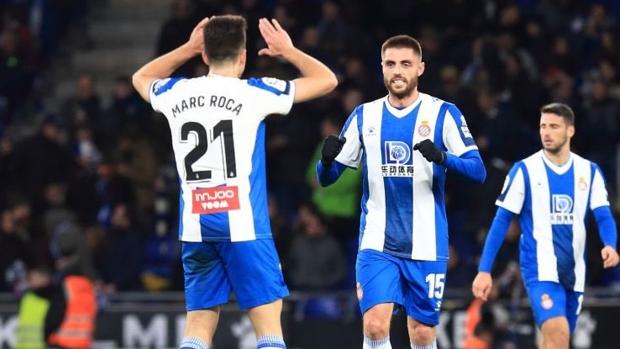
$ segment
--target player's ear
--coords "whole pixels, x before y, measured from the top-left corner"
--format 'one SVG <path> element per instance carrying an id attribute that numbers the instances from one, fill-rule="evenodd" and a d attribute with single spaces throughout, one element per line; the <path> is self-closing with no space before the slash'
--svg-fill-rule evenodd
<path id="1" fill-rule="evenodd" d="M 239 55 L 239 63 L 243 66 L 245 66 L 247 58 L 247 51 L 246 49 L 242 49 Z"/>
<path id="2" fill-rule="evenodd" d="M 201 55 L 203 62 L 207 65 L 209 65 L 209 60 L 207 55 L 205 51 L 202 51 Z"/>
<path id="3" fill-rule="evenodd" d="M 568 137 L 571 138 L 574 136 L 575 132 L 575 126 L 573 125 L 568 125 L 567 134 L 568 132 Z"/>
<path id="4" fill-rule="evenodd" d="M 418 72 L 417 76 L 419 77 L 424 73 L 425 69 L 425 62 L 420 62 L 419 66 L 418 67 Z"/>

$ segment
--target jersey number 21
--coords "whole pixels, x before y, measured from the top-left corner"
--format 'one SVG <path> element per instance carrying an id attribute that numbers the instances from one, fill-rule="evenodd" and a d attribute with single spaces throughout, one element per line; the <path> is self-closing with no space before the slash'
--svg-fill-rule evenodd
<path id="1" fill-rule="evenodd" d="M 186 182 L 199 181 L 207 181 L 211 179 L 212 175 L 210 170 L 194 171 L 191 166 L 202 157 L 207 151 L 210 143 L 213 143 L 219 136 L 223 137 L 223 150 L 225 161 L 225 172 L 227 178 L 235 178 L 237 174 L 234 147 L 234 143 L 232 125 L 232 120 L 220 120 L 213 128 L 208 130 L 201 124 L 197 122 L 188 122 L 182 125 L 181 132 L 181 141 L 187 142 L 189 138 L 189 134 L 192 132 L 196 135 L 197 143 L 195 147 L 186 155 L 184 161 L 186 173 Z"/>

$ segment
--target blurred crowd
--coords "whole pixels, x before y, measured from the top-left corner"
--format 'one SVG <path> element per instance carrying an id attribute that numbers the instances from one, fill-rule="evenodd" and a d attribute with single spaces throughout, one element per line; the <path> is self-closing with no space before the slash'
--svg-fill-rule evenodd
<path id="1" fill-rule="evenodd" d="M 259 17 L 275 17 L 290 34 L 298 47 L 326 62 L 337 74 L 341 84 L 333 94 L 319 100 L 295 106 L 288 117 L 270 117 L 267 122 L 267 172 L 272 228 L 286 277 L 292 290 L 353 290 L 361 173 L 349 169 L 335 186 L 320 189 L 313 173 L 323 137 L 337 132 L 356 105 L 385 95 L 381 74 L 379 48 L 384 38 L 397 33 L 409 33 L 421 41 L 426 70 L 419 83 L 421 91 L 455 103 L 466 117 L 487 167 L 487 182 L 480 186 L 453 175 L 448 181 L 447 202 L 451 239 L 451 252 L 447 289 L 468 288 L 475 274 L 481 247 L 495 210 L 494 202 L 505 176 L 514 162 L 540 149 L 538 130 L 539 106 L 552 101 L 568 103 L 577 112 L 574 151 L 598 163 L 605 174 L 613 207 L 620 208 L 620 1 L 519 0 L 397 0 L 366 2 L 342 0 L 173 0 L 169 19 L 162 25 L 154 51 L 161 55 L 184 42 L 199 19 L 212 14 L 239 13 L 248 18 L 248 63 L 245 76 L 273 76 L 285 79 L 297 76 L 293 68 L 275 60 L 254 55 L 263 44 L 256 25 Z M 84 71 L 75 83 L 75 95 L 61 102 L 61 111 L 53 114 L 31 107 L 40 103 L 36 85 L 68 26 L 82 25 L 90 2 L 74 1 L 0 0 L 0 292 L 18 292 L 29 268 L 54 265 L 55 247 L 69 232 L 78 232 L 84 271 L 106 292 L 181 290 L 182 284 L 177 237 L 178 185 L 166 121 L 139 98 L 126 76 L 118 76 L 112 91 L 99 91 L 96 77 Z M 599 240 L 594 227 L 589 236 L 589 283 L 595 285 L 620 287 L 619 269 L 603 273 L 598 252 Z M 513 266 L 518 254 L 519 229 L 514 225 L 497 262 L 498 273 L 506 276 L 499 285 L 512 285 L 519 272 Z M 15 121 L 35 111 L 41 115 L 25 135 L 9 132 Z M 208 72 L 198 59 L 181 67 L 175 75 L 198 76 Z M 510 294 L 519 287 L 504 287 Z"/>

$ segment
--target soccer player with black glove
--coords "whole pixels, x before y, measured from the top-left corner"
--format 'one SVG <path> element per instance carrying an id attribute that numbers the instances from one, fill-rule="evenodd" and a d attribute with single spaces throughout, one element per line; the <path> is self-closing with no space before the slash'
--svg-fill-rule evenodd
<path id="1" fill-rule="evenodd" d="M 340 152 L 346 142 L 346 138 L 344 137 L 334 135 L 330 135 L 325 138 L 321 152 L 322 156 L 321 161 L 325 167 L 330 167 L 336 157 Z"/>
<path id="2" fill-rule="evenodd" d="M 445 153 L 436 147 L 434 143 L 430 139 L 426 139 L 414 145 L 413 149 L 419 151 L 427 161 L 432 162 L 439 164 L 442 164 L 445 158 Z"/>

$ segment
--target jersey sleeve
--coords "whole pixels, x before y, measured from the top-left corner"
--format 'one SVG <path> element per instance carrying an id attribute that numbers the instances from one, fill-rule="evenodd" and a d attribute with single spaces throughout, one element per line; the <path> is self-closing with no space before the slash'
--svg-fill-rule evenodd
<path id="1" fill-rule="evenodd" d="M 355 109 L 348 118 L 341 131 L 340 136 L 345 137 L 346 141 L 341 151 L 335 159 L 337 161 L 346 166 L 354 168 L 358 168 L 361 159 L 362 151 L 362 144 L 360 139 L 359 126 L 361 123 L 359 119 L 361 113 L 359 113 L 361 106 Z"/>
<path id="2" fill-rule="evenodd" d="M 525 197 L 525 190 L 526 192 L 525 183 L 524 172 L 519 163 L 514 165 L 508 174 L 504 182 L 500 195 L 496 201 L 496 205 L 505 209 L 515 214 L 520 214 L 522 209 Z"/>
<path id="3" fill-rule="evenodd" d="M 610 204 L 608 200 L 608 193 L 606 189 L 605 182 L 604 178 L 600 169 L 597 165 L 593 165 L 593 169 L 594 171 L 592 179 L 590 198 L 590 209 L 593 210 L 599 207 L 605 206 L 609 206 Z"/>
<path id="4" fill-rule="evenodd" d="M 261 105 L 265 108 L 263 111 L 263 117 L 272 114 L 288 114 L 293 104 L 295 95 L 295 85 L 293 81 L 280 80 L 275 78 L 267 77 L 263 77 L 261 78 L 249 78 L 247 81 L 248 85 L 256 89 L 256 94 L 255 98 L 259 100 Z"/>
<path id="5" fill-rule="evenodd" d="M 170 91 L 176 83 L 185 79 L 181 78 L 170 77 L 172 78 L 158 79 L 154 80 L 151 84 L 149 91 L 149 100 L 152 107 L 155 111 L 164 113 L 164 109 L 168 108 L 169 99 Z"/>
<path id="6" fill-rule="evenodd" d="M 443 129 L 443 140 L 446 147 L 449 152 L 459 157 L 463 154 L 471 150 L 476 150 L 478 149 L 473 138 L 468 128 L 465 118 L 460 111 L 455 105 L 450 104 L 445 114 Z"/>

